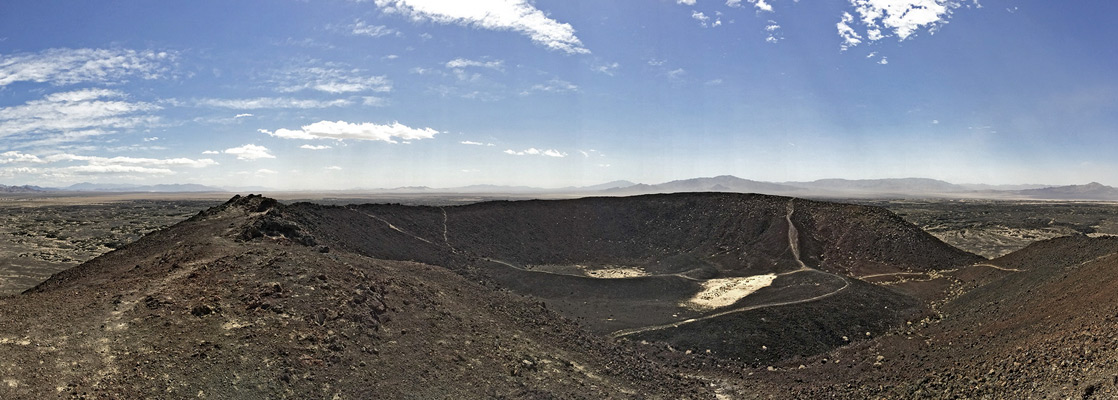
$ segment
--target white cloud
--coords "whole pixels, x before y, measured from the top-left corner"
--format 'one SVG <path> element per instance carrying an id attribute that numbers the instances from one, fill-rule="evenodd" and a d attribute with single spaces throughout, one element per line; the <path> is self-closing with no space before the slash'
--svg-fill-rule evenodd
<path id="1" fill-rule="evenodd" d="M 380 97 L 370 96 L 363 96 L 362 99 L 362 104 L 366 106 L 377 107 L 382 107 L 388 105 L 388 100 Z"/>
<path id="2" fill-rule="evenodd" d="M 158 121 L 158 117 L 144 113 L 161 109 L 161 107 L 146 102 L 130 102 L 119 99 L 125 97 L 122 92 L 105 89 L 82 89 L 73 91 L 49 94 L 40 100 L 33 100 L 18 106 L 0 108 L 0 138 L 16 135 L 28 136 L 32 135 L 41 141 L 57 143 L 78 140 L 91 136 L 108 134 L 115 130 L 134 128 L 153 125 Z"/>
<path id="3" fill-rule="evenodd" d="M 851 47 L 856 46 L 862 42 L 862 37 L 848 24 L 854 20 L 852 15 L 846 12 L 844 12 L 840 22 L 836 24 L 838 32 L 843 41 L 840 47 L 843 52 Z"/>
<path id="4" fill-rule="evenodd" d="M 273 175 L 278 173 L 279 172 L 273 170 L 267 169 L 260 169 L 255 172 L 259 175 Z"/>
<path id="5" fill-rule="evenodd" d="M 325 145 L 312 145 L 306 144 L 308 145 L 304 145 L 300 146 L 300 148 L 310 150 L 323 150 L 332 148 L 331 146 Z"/>
<path id="6" fill-rule="evenodd" d="M 905 40 L 921 29 L 926 29 L 933 34 L 951 15 L 953 9 L 960 7 L 960 2 L 956 0 L 848 0 L 860 18 L 858 22 L 865 28 L 865 38 L 872 42 L 877 41 L 893 34 L 901 41 Z M 849 13 L 845 13 L 839 25 L 839 34 L 843 39 L 842 50 L 860 44 L 862 38 L 850 24 L 854 19 Z M 979 8 L 982 6 L 976 2 L 975 6 Z"/>
<path id="7" fill-rule="evenodd" d="M 542 11 L 537 9 L 526 0 L 480 0 L 468 1 L 414 0 L 375 0 L 375 4 L 387 13 L 398 13 L 419 21 L 427 20 L 442 24 L 455 24 L 499 31 L 510 30 L 526 35 L 533 41 L 551 49 L 573 54 L 585 54 L 590 52 L 575 35 L 575 31 L 569 24 L 561 23 L 550 18 Z"/>
<path id="8" fill-rule="evenodd" d="M 741 7 L 741 0 L 726 0 L 726 6 L 733 7 Z"/>
<path id="9" fill-rule="evenodd" d="M 504 153 L 512 155 L 520 156 L 529 155 L 535 155 L 553 157 L 559 158 L 566 157 L 567 153 L 560 152 L 556 150 L 552 149 L 541 150 L 534 148 L 530 148 L 522 151 L 517 151 L 510 149 L 504 151 Z"/>
<path id="10" fill-rule="evenodd" d="M 884 65 L 888 64 L 888 61 L 886 57 L 882 57 L 878 62 L 878 64 Z"/>
<path id="11" fill-rule="evenodd" d="M 759 10 L 767 12 L 773 12 L 773 7 L 764 0 L 747 0 L 752 4 Z"/>
<path id="12" fill-rule="evenodd" d="M 221 154 L 221 152 L 219 151 L 210 150 L 207 150 L 202 152 L 202 154 L 208 155 L 212 155 Z"/>
<path id="13" fill-rule="evenodd" d="M 337 67 L 331 64 L 326 67 L 314 67 L 291 68 L 278 72 L 273 80 L 278 86 L 276 91 L 288 93 L 306 90 L 313 90 L 333 94 L 367 92 L 376 92 L 383 93 L 392 91 L 392 82 L 385 76 L 371 75 L 361 69 L 343 68 Z"/>
<path id="14" fill-rule="evenodd" d="M 672 70 L 667 72 L 668 77 L 672 79 L 679 79 L 686 74 L 686 71 L 682 68 L 678 68 L 674 70 Z"/>
<path id="15" fill-rule="evenodd" d="M 266 147 L 250 144 L 245 144 L 247 145 L 224 150 L 225 154 L 235 155 L 239 160 L 254 160 L 266 158 L 275 158 L 275 156 L 269 153 L 269 151 Z"/>
<path id="16" fill-rule="evenodd" d="M 691 17 L 696 20 L 699 21 L 702 26 L 707 26 L 707 23 L 709 19 L 710 18 L 703 13 L 698 11 L 693 10 L 692 13 Z"/>
<path id="17" fill-rule="evenodd" d="M 124 50 L 118 49 L 72 49 L 60 48 L 44 50 L 37 53 L 22 53 L 10 55 L 0 55 L 0 87 L 19 82 L 49 83 L 53 85 L 65 85 L 86 82 L 116 82 L 131 77 L 138 77 L 142 79 L 156 79 L 164 76 L 169 70 L 176 56 L 173 52 Z"/>
<path id="18" fill-rule="evenodd" d="M 676 3 L 679 4 L 685 5 L 692 6 L 696 4 L 696 0 L 677 0 Z"/>
<path id="19" fill-rule="evenodd" d="M 566 81 L 558 79 L 552 79 L 544 84 L 537 84 L 522 92 L 521 95 L 528 95 L 534 92 L 563 93 L 578 92 L 579 90 L 578 86 Z"/>
<path id="20" fill-rule="evenodd" d="M 384 125 L 372 123 L 350 123 L 343 121 L 324 121 L 302 126 L 299 130 L 279 129 L 273 132 L 261 129 L 260 132 L 275 137 L 290 139 L 327 139 L 342 140 L 346 139 L 384 141 L 390 143 L 399 143 L 394 139 L 400 139 L 404 141 L 427 139 L 433 138 L 439 132 L 430 128 L 412 128 L 396 122 Z"/>
<path id="21" fill-rule="evenodd" d="M 777 43 L 784 38 L 781 32 L 781 26 L 773 20 L 769 20 L 767 24 L 764 29 L 767 34 L 765 41 L 769 43 Z"/>
<path id="22" fill-rule="evenodd" d="M 0 164 L 29 163 L 43 163 L 44 161 L 37 156 L 29 154 L 21 153 L 17 151 L 7 151 L 9 152 L 0 153 Z"/>
<path id="23" fill-rule="evenodd" d="M 194 102 L 197 106 L 205 107 L 224 108 L 240 110 L 267 109 L 306 109 L 336 107 L 344 107 L 352 104 L 352 101 L 343 99 L 330 100 L 326 101 L 288 98 L 257 97 L 259 98 L 239 99 L 217 99 L 213 98 L 199 99 Z"/>
<path id="24" fill-rule="evenodd" d="M 255 116 L 253 114 L 249 113 L 239 113 L 241 114 L 236 114 L 234 117 L 234 119 L 238 119 L 243 118 Z"/>
<path id="25" fill-rule="evenodd" d="M 156 141 L 160 139 L 159 137 L 148 137 L 141 139 L 145 142 L 147 142 Z"/>
<path id="26" fill-rule="evenodd" d="M 174 167 L 202 168 L 219 164 L 211 159 L 199 159 L 177 158 L 161 159 L 147 158 L 86 156 L 62 153 L 44 157 L 43 163 L 65 163 L 82 162 L 82 165 L 71 165 L 34 171 L 36 173 L 46 173 L 57 176 L 100 174 L 137 174 L 170 175 L 175 174 Z"/>
<path id="27" fill-rule="evenodd" d="M 613 63 L 601 65 L 593 68 L 594 71 L 602 73 L 610 76 L 614 76 L 614 71 L 620 68 L 620 64 L 614 61 Z"/>
<path id="28" fill-rule="evenodd" d="M 449 61 L 445 64 L 446 68 L 457 69 L 463 69 L 469 67 L 474 67 L 487 68 L 497 70 L 503 70 L 504 60 L 486 61 L 478 61 L 460 58 Z"/>
<path id="29" fill-rule="evenodd" d="M 333 171 L 339 171 L 343 169 L 342 167 L 338 166 L 329 166 L 325 168 L 325 169 Z"/>
<path id="30" fill-rule="evenodd" d="M 467 141 L 460 141 L 460 145 L 461 144 L 467 145 L 482 146 L 492 147 L 496 145 L 492 143 L 485 143 L 473 141 L 465 140 Z"/>
<path id="31" fill-rule="evenodd" d="M 58 170 L 79 174 L 101 174 L 124 173 L 135 173 L 159 175 L 171 175 L 175 172 L 166 168 L 153 168 L 140 166 L 126 165 L 80 165 L 61 168 Z"/>
<path id="32" fill-rule="evenodd" d="M 45 157 L 45 161 L 50 163 L 80 161 L 85 162 L 90 166 L 125 166 L 132 165 L 137 166 L 180 167 L 201 168 L 210 166 L 219 165 L 216 161 L 209 159 L 172 158 L 166 159 L 123 157 L 116 157 L 86 156 L 62 153 Z"/>
<path id="33" fill-rule="evenodd" d="M 348 27 L 349 33 L 356 36 L 364 36 L 376 38 L 391 35 L 400 35 L 400 32 L 382 25 L 370 25 L 361 20 L 357 20 L 354 24 Z"/>

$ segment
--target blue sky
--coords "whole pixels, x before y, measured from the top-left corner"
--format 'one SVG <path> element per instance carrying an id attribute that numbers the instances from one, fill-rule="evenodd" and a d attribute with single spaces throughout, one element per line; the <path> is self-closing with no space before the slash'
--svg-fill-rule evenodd
<path id="1" fill-rule="evenodd" d="M 265 186 L 284 189 L 331 189 L 488 184 L 554 187 L 595 184 L 618 179 L 648 183 L 725 174 L 767 181 L 926 177 L 962 183 L 1118 184 L 1118 49 L 1111 43 L 1118 35 L 1118 1 L 793 0 L 621 0 L 614 1 L 514 0 L 128 1 L 5 1 L 0 3 L 0 183 L 57 186 L 80 182 L 193 183 L 222 186 Z"/>

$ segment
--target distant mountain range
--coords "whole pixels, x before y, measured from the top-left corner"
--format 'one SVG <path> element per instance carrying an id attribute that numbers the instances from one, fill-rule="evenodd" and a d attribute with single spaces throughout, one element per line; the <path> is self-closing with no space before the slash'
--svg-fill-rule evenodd
<path id="1" fill-rule="evenodd" d="M 963 185 L 927 178 L 873 179 L 862 180 L 826 179 L 807 182 L 792 182 L 774 183 L 748 180 L 730 176 L 709 177 L 673 181 L 656 185 L 641 184 L 607 190 L 602 194 L 621 195 L 706 191 L 756 193 L 805 197 L 844 197 L 865 198 L 898 197 L 1019 199 L 1080 200 L 1103 200 L 1118 201 L 1118 189 L 1095 182 L 1084 185 L 1056 186 L 1038 185 Z"/>
<path id="2" fill-rule="evenodd" d="M 26 185 L 20 186 L 9 186 L 0 184 L 0 193 L 31 193 L 42 192 L 46 191 L 45 189 L 37 186 Z"/>
<path id="3" fill-rule="evenodd" d="M 673 181 L 657 184 L 642 184 L 621 180 L 596 185 L 555 188 L 543 188 L 527 186 L 478 185 L 446 188 L 436 188 L 421 186 L 369 189 L 364 188 L 335 191 L 314 191 L 326 193 L 334 192 L 380 194 L 488 194 L 592 196 L 624 196 L 645 194 L 691 192 L 721 192 L 754 193 L 803 197 L 832 198 L 958 198 L 1068 200 L 1095 200 L 1118 201 L 1118 189 L 1095 182 L 1084 185 L 1054 186 L 1048 185 L 1006 185 L 956 184 L 928 178 L 874 179 L 855 180 L 841 179 L 826 179 L 804 182 L 767 182 L 750 180 L 727 175 Z M 73 192 L 124 192 L 193 193 L 210 192 L 214 193 L 233 192 L 274 192 L 281 191 L 259 187 L 222 188 L 197 184 L 169 184 L 147 185 L 98 183 L 80 183 L 61 188 L 48 188 L 28 185 L 20 186 L 0 186 L 0 193 Z"/>
<path id="4" fill-rule="evenodd" d="M 1091 200 L 1113 200 L 1118 199 L 1118 188 L 1108 186 L 1095 182 L 1084 185 L 1077 185 L 1050 187 L 1017 191 L 1020 195 L 1041 199 L 1068 199 Z"/>
<path id="5" fill-rule="evenodd" d="M 776 194 L 789 194 L 805 191 L 800 188 L 782 184 L 749 180 L 727 175 L 714 177 L 679 180 L 655 185 L 639 184 L 618 187 L 603 190 L 605 193 L 613 195 L 628 195 L 658 193 L 696 192 L 730 192 Z"/>

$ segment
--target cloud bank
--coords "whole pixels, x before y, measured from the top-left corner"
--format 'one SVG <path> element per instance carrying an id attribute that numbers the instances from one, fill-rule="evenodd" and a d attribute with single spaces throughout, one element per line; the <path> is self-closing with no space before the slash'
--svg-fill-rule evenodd
<path id="1" fill-rule="evenodd" d="M 398 143 L 397 139 L 407 142 L 413 140 L 431 139 L 440 132 L 430 128 L 412 128 L 397 122 L 384 125 L 373 123 L 351 123 L 343 121 L 324 121 L 326 120 L 303 126 L 299 130 L 285 129 L 278 129 L 274 132 L 262 129 L 258 131 L 274 137 L 289 139 L 301 139 L 305 140 L 324 139 L 343 140 L 347 139 L 358 140 L 381 141 L 392 143 Z"/>

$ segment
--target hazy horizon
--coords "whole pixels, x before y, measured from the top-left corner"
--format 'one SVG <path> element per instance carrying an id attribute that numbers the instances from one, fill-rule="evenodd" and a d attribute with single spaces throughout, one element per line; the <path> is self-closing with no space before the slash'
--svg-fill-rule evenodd
<path id="1" fill-rule="evenodd" d="M 189 184 L 317 190 L 419 186 L 446 188 L 481 184 L 552 188 L 595 185 L 620 179 L 647 184 L 724 175 L 769 182 L 920 177 L 960 184 L 1117 184 L 1118 55 L 1108 43 L 1118 30 L 1107 18 L 1118 10 L 1118 3 L 1013 1 L 857 0 L 825 3 L 778 0 L 667 0 L 640 3 L 502 0 L 467 2 L 424 0 L 355 0 L 155 3 L 137 1 L 53 3 L 17 0 L 0 3 L 0 184 L 62 187 L 76 183 Z"/>

